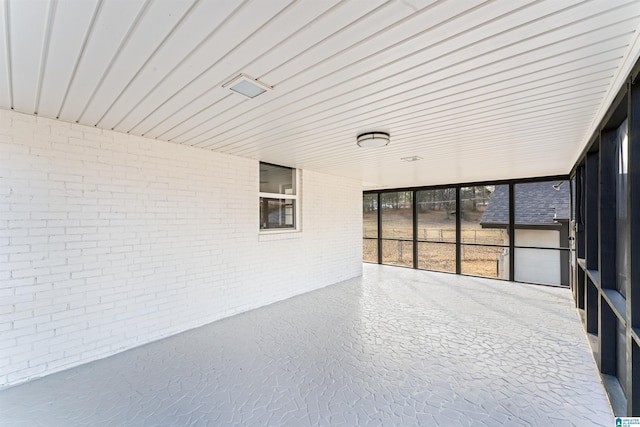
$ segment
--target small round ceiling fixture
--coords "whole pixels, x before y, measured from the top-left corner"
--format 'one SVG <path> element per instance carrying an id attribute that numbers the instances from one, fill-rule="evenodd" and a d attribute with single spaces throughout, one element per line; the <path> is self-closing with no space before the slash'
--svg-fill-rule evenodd
<path id="1" fill-rule="evenodd" d="M 389 133 L 383 132 L 367 132 L 357 136 L 357 145 L 364 148 L 373 148 L 382 147 L 388 145 L 390 140 L 390 136 Z"/>

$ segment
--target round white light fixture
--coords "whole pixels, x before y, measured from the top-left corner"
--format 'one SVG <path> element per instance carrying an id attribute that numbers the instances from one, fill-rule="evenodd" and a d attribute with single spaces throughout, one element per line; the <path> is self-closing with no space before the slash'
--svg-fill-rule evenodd
<path id="1" fill-rule="evenodd" d="M 382 147 L 388 145 L 390 140 L 390 134 L 383 132 L 369 132 L 358 135 L 357 140 L 357 145 L 361 147 L 367 148 L 371 148 Z"/>

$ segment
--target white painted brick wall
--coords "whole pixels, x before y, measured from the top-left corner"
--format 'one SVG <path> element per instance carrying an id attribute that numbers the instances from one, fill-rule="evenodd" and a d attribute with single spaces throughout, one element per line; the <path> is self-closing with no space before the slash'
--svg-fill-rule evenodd
<path id="1" fill-rule="evenodd" d="M 90 361 L 244 311 L 337 282 L 361 274 L 361 185 L 357 182 L 303 170 L 301 182 L 302 232 L 267 236 L 258 234 L 258 165 L 256 161 L 133 136 L 0 110 L 0 386 L 11 385 Z"/>

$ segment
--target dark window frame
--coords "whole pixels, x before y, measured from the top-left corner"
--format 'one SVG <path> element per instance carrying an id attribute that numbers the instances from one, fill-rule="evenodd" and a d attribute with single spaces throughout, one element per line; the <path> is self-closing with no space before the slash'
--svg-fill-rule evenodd
<path id="1" fill-rule="evenodd" d="M 260 180 L 259 197 L 259 231 L 262 233 L 285 232 L 294 232 L 300 230 L 300 218 L 299 206 L 300 188 L 299 169 L 264 162 L 259 162 L 259 176 Z M 283 184 L 292 192 L 284 192 L 281 188 L 279 193 L 262 191 L 263 178 L 263 165 L 274 168 L 286 169 L 291 171 L 292 182 Z M 269 207 L 274 204 L 280 205 L 275 210 Z M 274 215 L 278 215 L 278 221 L 271 221 Z"/>
<path id="2" fill-rule="evenodd" d="M 417 192 L 424 191 L 447 189 L 455 189 L 456 216 L 456 242 L 442 242 L 448 244 L 454 244 L 456 248 L 456 270 L 447 273 L 478 277 L 478 276 L 462 273 L 462 246 L 499 247 L 508 251 L 508 260 L 509 272 L 508 277 L 502 278 L 496 280 L 514 281 L 514 271 L 518 266 L 514 266 L 515 250 L 515 239 L 509 237 L 509 244 L 466 243 L 462 241 L 461 222 L 459 213 L 461 204 L 461 189 L 468 187 L 494 186 L 509 185 L 509 219 L 505 225 L 510 237 L 514 234 L 515 229 L 514 198 L 513 193 L 515 184 L 551 181 L 555 182 L 568 181 L 563 185 L 569 185 L 570 175 L 554 175 L 549 176 L 519 179 L 471 182 L 430 186 L 408 187 L 371 190 L 363 190 L 363 200 L 366 195 L 372 195 L 378 198 L 378 237 L 372 239 L 377 239 L 378 243 L 377 264 L 383 264 L 382 253 L 382 242 L 390 240 L 402 240 L 413 244 L 414 253 L 412 266 L 396 265 L 401 267 L 418 269 L 418 243 L 435 243 L 418 238 L 417 219 Z M 413 237 L 394 238 L 382 237 L 383 231 L 381 201 L 383 193 L 413 192 Z M 566 251 L 568 255 L 571 248 L 567 247 L 553 248 L 538 248 L 534 246 L 526 246 L 522 248 L 541 249 L 547 249 L 559 251 Z M 569 285 L 551 285 L 540 283 L 533 284 L 544 286 L 557 286 L 566 287 Z M 363 239 L 370 240 L 373 238 L 363 236 Z M 373 263 L 370 261 L 362 261 L 366 263 Z M 431 271 L 442 271 L 440 270 L 427 270 Z"/>

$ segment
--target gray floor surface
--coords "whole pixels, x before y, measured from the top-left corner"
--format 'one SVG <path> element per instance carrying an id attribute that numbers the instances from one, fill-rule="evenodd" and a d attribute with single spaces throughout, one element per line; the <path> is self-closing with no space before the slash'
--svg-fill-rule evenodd
<path id="1" fill-rule="evenodd" d="M 613 417 L 569 290 L 365 264 L 364 276 L 227 319 L 79 367 L 0 391 L 0 426 L 452 426 L 613 426 Z"/>

